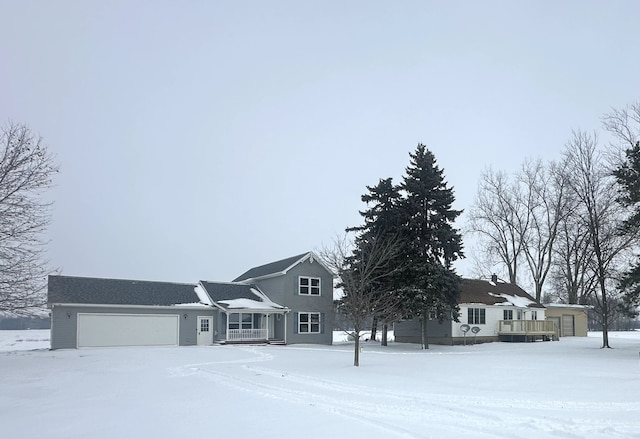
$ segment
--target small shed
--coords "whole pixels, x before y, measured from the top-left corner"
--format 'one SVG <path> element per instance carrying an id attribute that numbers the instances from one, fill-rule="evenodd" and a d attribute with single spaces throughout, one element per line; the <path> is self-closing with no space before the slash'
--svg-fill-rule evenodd
<path id="1" fill-rule="evenodd" d="M 586 337 L 588 325 L 588 311 L 590 307 L 588 305 L 568 304 L 545 304 L 546 312 L 546 319 L 554 322 L 558 330 L 559 337 L 575 336 Z"/>

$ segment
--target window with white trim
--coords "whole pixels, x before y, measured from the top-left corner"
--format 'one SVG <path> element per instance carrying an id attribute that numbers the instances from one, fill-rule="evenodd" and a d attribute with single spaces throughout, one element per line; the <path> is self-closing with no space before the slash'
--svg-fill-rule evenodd
<path id="1" fill-rule="evenodd" d="M 531 320 L 537 320 L 537 311 L 531 311 Z"/>
<path id="2" fill-rule="evenodd" d="M 253 319 L 252 318 L 253 314 L 251 313 L 230 313 L 228 316 L 228 329 L 254 329 Z"/>
<path id="3" fill-rule="evenodd" d="M 513 320 L 513 310 L 504 309 L 503 312 L 503 320 Z"/>
<path id="4" fill-rule="evenodd" d="M 299 295 L 315 295 L 320 296 L 320 291 L 321 279 L 316 277 L 305 277 L 301 276 L 299 279 Z"/>
<path id="5" fill-rule="evenodd" d="M 321 314 L 316 312 L 300 312 L 298 315 L 298 333 L 321 333 Z"/>
<path id="6" fill-rule="evenodd" d="M 240 314 L 238 313 L 232 313 L 228 315 L 228 328 L 233 330 L 234 329 L 240 329 Z"/>
<path id="7" fill-rule="evenodd" d="M 468 308 L 468 324 L 486 324 L 486 312 L 484 308 Z"/>

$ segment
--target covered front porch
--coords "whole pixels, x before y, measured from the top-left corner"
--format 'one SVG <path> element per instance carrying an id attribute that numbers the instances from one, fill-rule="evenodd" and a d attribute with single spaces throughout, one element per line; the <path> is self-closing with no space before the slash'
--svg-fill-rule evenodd
<path id="1" fill-rule="evenodd" d="M 249 309 L 241 310 L 235 309 L 233 310 L 227 310 L 223 315 L 221 336 L 218 341 L 225 344 L 258 343 L 286 344 L 286 324 L 287 314 L 285 310 L 271 311 L 260 311 Z"/>
<path id="2" fill-rule="evenodd" d="M 524 341 L 524 342 L 540 340 L 558 340 L 558 332 L 554 322 L 546 320 L 499 320 L 498 336 L 500 341 Z"/>

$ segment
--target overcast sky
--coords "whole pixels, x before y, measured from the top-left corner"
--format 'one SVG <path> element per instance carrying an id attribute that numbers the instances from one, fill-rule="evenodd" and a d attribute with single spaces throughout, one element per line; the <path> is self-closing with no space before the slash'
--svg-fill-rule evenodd
<path id="1" fill-rule="evenodd" d="M 50 194 L 55 203 L 49 235 L 51 264 L 67 275 L 176 281 L 231 280 L 250 267 L 316 249 L 346 227 L 360 224 L 361 195 L 381 178 L 392 177 L 399 182 L 419 141 L 433 152 L 455 192 L 457 209 L 468 209 L 475 197 L 479 175 L 487 167 L 514 172 L 526 157 L 557 158 L 572 129 L 600 129 L 600 117 L 612 107 L 622 107 L 640 98 L 640 3 L 636 1 L 391 1 L 226 1 L 0 1 L 0 122 L 25 123 L 42 136 L 62 167 Z M 467 276 L 472 265 L 462 263 L 457 270 Z"/>

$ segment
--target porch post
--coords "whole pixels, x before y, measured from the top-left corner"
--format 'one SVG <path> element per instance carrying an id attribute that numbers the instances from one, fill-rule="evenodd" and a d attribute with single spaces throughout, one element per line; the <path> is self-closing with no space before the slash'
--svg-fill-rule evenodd
<path id="1" fill-rule="evenodd" d="M 287 313 L 284 313 L 284 343 L 287 344 Z"/>
<path id="2" fill-rule="evenodd" d="M 229 317 L 229 313 L 225 311 L 226 319 L 226 328 L 225 337 L 225 341 L 228 341 L 229 339 L 229 322 L 230 318 Z"/>
<path id="3" fill-rule="evenodd" d="M 270 313 L 265 313 L 265 317 L 266 331 L 267 331 L 266 334 L 267 335 L 266 337 L 268 341 L 269 337 L 269 319 Z"/>

